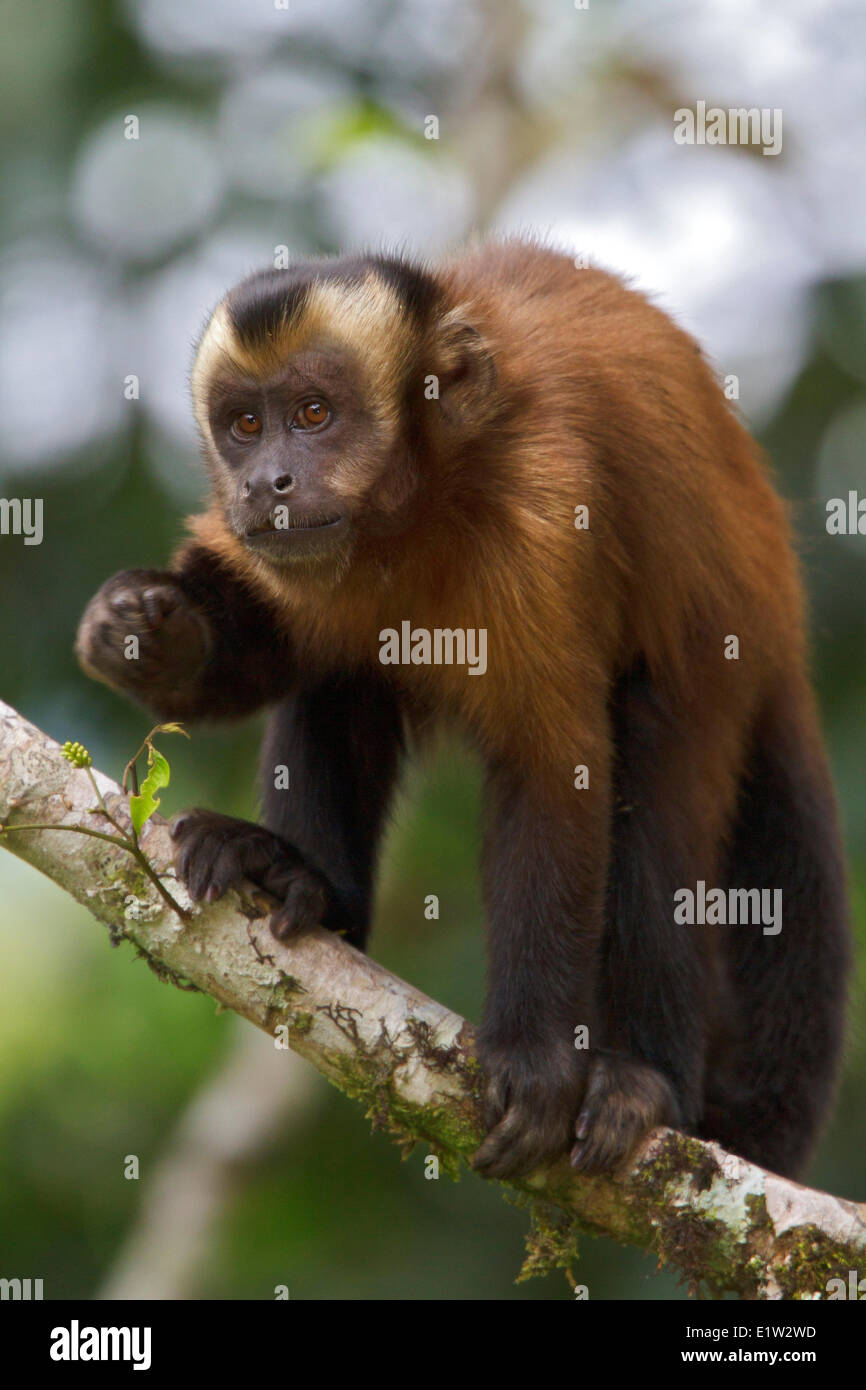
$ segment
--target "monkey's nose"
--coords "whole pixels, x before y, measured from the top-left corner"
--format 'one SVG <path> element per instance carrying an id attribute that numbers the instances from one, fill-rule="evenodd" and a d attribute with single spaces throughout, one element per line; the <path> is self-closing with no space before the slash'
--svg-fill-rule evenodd
<path id="1" fill-rule="evenodd" d="M 265 498 L 272 491 L 282 494 L 292 491 L 294 484 L 294 479 L 292 475 L 282 474 L 272 479 L 255 477 L 244 481 L 241 488 L 241 494 L 244 499 L 257 498 Z"/>

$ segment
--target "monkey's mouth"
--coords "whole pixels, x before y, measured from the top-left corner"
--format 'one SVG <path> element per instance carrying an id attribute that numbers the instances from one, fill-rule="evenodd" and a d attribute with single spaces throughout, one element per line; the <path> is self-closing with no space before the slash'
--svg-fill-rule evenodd
<path id="1" fill-rule="evenodd" d="M 271 520 L 253 526 L 244 532 L 242 539 L 247 547 L 266 558 L 287 561 L 297 556 L 315 557 L 327 555 L 348 530 L 348 516 L 312 514 L 306 516 L 300 515 L 288 518 L 287 525 L 276 527 Z"/>
<path id="2" fill-rule="evenodd" d="M 275 532 L 279 533 L 291 530 L 320 530 L 337 524 L 344 518 L 340 515 L 323 516 L 316 514 L 296 516 L 288 518 L 287 525 L 276 527 L 270 519 L 262 524 L 251 527 L 246 533 L 247 538 Z"/>

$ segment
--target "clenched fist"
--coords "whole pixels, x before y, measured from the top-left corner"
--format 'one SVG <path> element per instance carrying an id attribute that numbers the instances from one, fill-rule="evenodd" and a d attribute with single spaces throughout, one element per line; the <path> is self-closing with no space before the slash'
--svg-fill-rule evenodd
<path id="1" fill-rule="evenodd" d="M 85 672 L 163 715 L 182 714 L 185 692 L 190 693 L 206 663 L 213 642 L 206 616 L 191 602 L 171 573 L 164 571 L 139 569 L 120 572 L 107 581 L 88 604 L 79 627 L 75 650 Z"/>

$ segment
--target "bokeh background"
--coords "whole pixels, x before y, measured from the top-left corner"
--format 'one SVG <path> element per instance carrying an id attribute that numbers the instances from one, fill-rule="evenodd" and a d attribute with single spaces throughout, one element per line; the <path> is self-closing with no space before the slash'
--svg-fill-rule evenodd
<path id="1" fill-rule="evenodd" d="M 91 592 L 118 567 L 163 564 L 202 492 L 186 384 L 192 345 L 208 311 L 231 282 L 275 256 L 384 245 L 431 256 L 477 229 L 534 230 L 633 278 L 701 339 L 722 372 L 740 377 L 740 407 L 770 454 L 797 523 L 813 610 L 816 677 L 843 808 L 862 948 L 866 857 L 866 536 L 827 536 L 826 500 L 866 488 L 866 9 L 859 0 L 622 0 L 522 0 L 202 0 L 3 0 L 0 93 L 3 146 L 0 275 L 0 495 L 44 498 L 45 536 L 41 547 L 0 535 L 0 695 L 57 738 L 84 741 L 100 766 L 117 774 L 146 731 L 148 719 L 78 673 L 71 647 L 78 616 Z M 515 1287 L 526 1217 L 476 1179 L 426 1181 L 421 1150 L 401 1164 L 398 1152 L 314 1072 L 205 999 L 171 990 L 34 871 L 0 854 L 0 1275 L 44 1278 L 46 1296 L 270 1298 L 281 1283 L 297 1298 L 570 1298 L 559 1276 Z M 477 1019 L 483 986 L 483 934 L 476 875 L 478 771 L 458 748 L 445 747 L 408 777 L 387 844 L 373 951 L 381 961 L 452 1007 Z M 255 724 L 172 744 L 173 781 L 162 809 L 197 803 L 254 815 Z M 840 1106 L 809 1178 L 839 1194 L 866 1199 L 866 1011 L 860 975 Z M 783 109 L 783 151 L 675 144 L 672 113 L 696 103 Z M 652 1258 L 586 1238 L 578 1276 L 594 1297 L 671 1298 L 685 1295 Z M 424 895 L 440 894 L 441 920 L 424 920 Z M 140 1180 L 123 1178 L 125 1156 L 140 1157 Z M 427 117 L 438 117 L 439 139 L 424 138 Z M 138 117 L 139 139 L 125 139 L 128 116 Z M 123 389 L 131 374 L 141 383 L 138 401 Z"/>

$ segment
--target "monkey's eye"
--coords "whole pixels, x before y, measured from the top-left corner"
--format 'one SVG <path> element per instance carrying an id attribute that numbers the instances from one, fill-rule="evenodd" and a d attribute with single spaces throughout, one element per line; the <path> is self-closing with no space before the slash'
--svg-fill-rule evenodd
<path id="1" fill-rule="evenodd" d="M 293 429 L 310 431 L 321 427 L 328 423 L 332 415 L 324 403 L 316 399 L 305 403 L 298 408 L 290 424 Z"/>
<path id="2" fill-rule="evenodd" d="M 248 440 L 260 434 L 262 429 L 262 423 L 259 417 L 251 412 L 244 412 L 235 417 L 231 426 L 232 432 L 240 439 Z"/>

